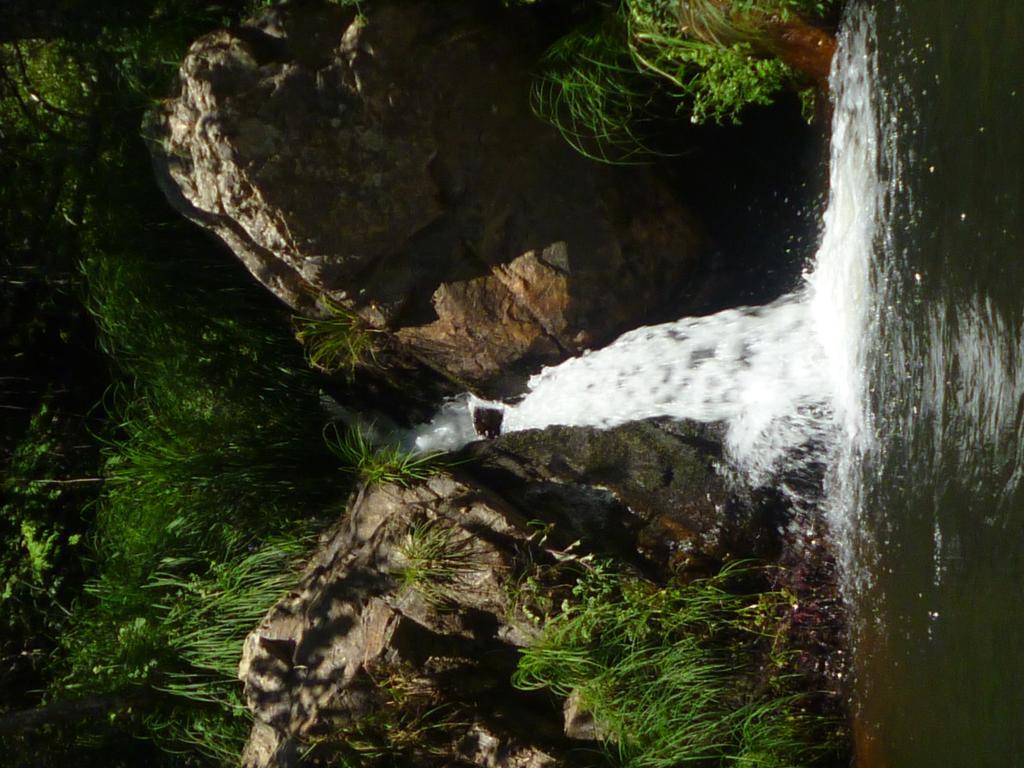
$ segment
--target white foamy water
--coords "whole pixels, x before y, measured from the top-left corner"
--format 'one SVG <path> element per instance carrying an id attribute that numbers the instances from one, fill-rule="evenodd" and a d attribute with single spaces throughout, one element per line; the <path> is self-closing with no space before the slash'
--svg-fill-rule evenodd
<path id="1" fill-rule="evenodd" d="M 880 225 L 885 221 L 889 183 L 880 178 L 882 143 L 876 89 L 875 19 L 873 11 L 861 3 L 853 3 L 844 19 L 830 78 L 834 107 L 830 163 L 830 201 L 824 217 L 824 233 L 814 272 L 806 277 L 812 292 L 812 309 L 817 335 L 829 358 L 835 436 L 828 456 L 823 512 L 827 515 L 846 596 L 864 590 L 871 577 L 868 534 L 859 525 L 865 455 L 874 450 L 876 440 L 869 412 L 866 358 L 878 335 L 877 287 L 874 282 L 875 241 L 886 235 Z"/>
<path id="2" fill-rule="evenodd" d="M 519 430 L 555 424 L 608 427 L 648 417 L 673 417 L 726 423 L 729 455 L 740 466 L 760 478 L 786 454 L 811 439 L 823 437 L 823 429 L 829 421 L 827 358 L 811 332 L 810 304 L 804 291 L 786 296 L 769 305 L 727 310 L 708 316 L 641 328 L 624 335 L 610 346 L 547 369 L 531 379 L 529 393 L 520 403 L 505 410 L 505 429 Z"/>
<path id="3" fill-rule="evenodd" d="M 635 329 L 606 347 L 543 370 L 530 379 L 526 396 L 515 405 L 486 404 L 504 409 L 504 432 L 560 425 L 607 427 L 654 416 L 725 423 L 728 458 L 754 483 L 764 482 L 791 463 L 857 453 L 847 446 L 865 435 L 863 412 L 863 351 L 869 290 L 868 267 L 880 191 L 877 179 L 877 139 L 863 24 L 848 24 L 834 68 L 832 86 L 835 107 L 832 130 L 830 190 L 822 243 L 802 287 L 768 305 L 725 310 L 717 314 Z M 470 411 L 482 403 L 468 397 L 447 405 L 435 420 L 416 432 L 416 446 L 424 450 L 453 448 L 475 437 Z M 813 444 L 811 455 L 800 448 Z"/>

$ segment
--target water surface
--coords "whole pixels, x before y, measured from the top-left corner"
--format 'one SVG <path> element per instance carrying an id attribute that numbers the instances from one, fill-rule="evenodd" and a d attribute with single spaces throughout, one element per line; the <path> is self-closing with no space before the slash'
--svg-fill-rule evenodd
<path id="1" fill-rule="evenodd" d="M 880 124 L 885 134 L 880 173 L 887 187 L 884 228 L 879 233 L 872 270 L 875 311 L 867 373 L 874 446 L 865 457 L 857 518 L 861 591 L 854 596 L 858 616 L 857 649 L 864 763 L 906 768 L 1024 765 L 1024 493 L 1021 485 L 1024 395 L 1024 260 L 1021 213 L 1024 196 L 1024 4 L 1017 0 L 932 0 L 874 4 Z"/>

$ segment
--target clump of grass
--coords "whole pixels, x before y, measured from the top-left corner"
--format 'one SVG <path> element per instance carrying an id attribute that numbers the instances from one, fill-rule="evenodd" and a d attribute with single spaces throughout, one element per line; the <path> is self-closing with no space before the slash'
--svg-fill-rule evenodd
<path id="1" fill-rule="evenodd" d="M 219 765 L 235 763 L 251 724 L 251 717 L 242 700 L 236 672 L 244 639 L 278 598 L 294 585 L 300 558 L 313 544 L 311 526 L 297 525 L 291 534 L 259 542 L 249 539 L 219 557 L 165 557 L 149 577 L 139 580 L 127 579 L 121 569 L 108 569 L 86 586 L 90 609 L 76 611 L 65 644 L 69 648 L 68 672 L 63 686 L 66 691 L 120 691 L 144 688 L 162 705 L 148 710 L 142 721 L 148 737 L 169 752 L 185 750 L 203 755 Z M 199 526 L 204 522 L 194 519 L 188 525 Z M 201 539 L 199 530 L 190 538 Z"/>
<path id="2" fill-rule="evenodd" d="M 367 432 L 357 426 L 342 431 L 332 424 L 324 432 L 324 438 L 330 451 L 342 461 L 342 470 L 359 476 L 360 480 L 369 485 L 393 483 L 408 487 L 444 471 L 448 464 L 439 452 L 421 452 L 405 450 L 396 444 L 376 445 Z"/>
<path id="3" fill-rule="evenodd" d="M 307 361 L 311 367 L 329 373 L 341 372 L 351 378 L 358 366 L 374 359 L 374 346 L 371 334 L 365 323 L 354 311 L 329 297 L 325 297 L 320 301 L 326 312 L 326 317 L 294 317 L 293 322 L 296 339 L 304 346 Z"/>
<path id="4" fill-rule="evenodd" d="M 450 603 L 467 576 L 477 570 L 474 542 L 470 535 L 454 526 L 437 519 L 430 519 L 412 526 L 398 550 L 403 560 L 400 579 L 401 586 L 414 591 L 432 605 L 440 607 Z"/>
<path id="5" fill-rule="evenodd" d="M 620 163 L 638 162 L 662 152 L 651 139 L 653 125 L 665 116 L 685 114 L 692 122 L 738 122 L 749 104 L 769 104 L 779 91 L 800 84 L 798 75 L 774 55 L 769 28 L 792 19 L 796 15 L 821 16 L 832 5 L 831 0 L 625 0 L 570 33 L 550 46 L 531 94 L 535 111 L 555 126 L 575 149 L 596 160 Z"/>
<path id="6" fill-rule="evenodd" d="M 831 724 L 806 709 L 806 697 L 794 688 L 796 681 L 784 672 L 786 656 L 779 646 L 780 615 L 786 596 L 770 592 L 752 592 L 738 588 L 751 574 L 734 566 L 708 579 L 660 588 L 597 566 L 574 589 L 575 600 L 546 624 L 539 642 L 524 651 L 514 682 L 523 689 L 547 688 L 564 697 L 576 691 L 584 708 L 593 715 L 610 748 L 616 750 L 619 763 L 628 768 L 674 768 L 682 764 L 768 766 L 815 765 L 832 747 L 823 739 Z"/>

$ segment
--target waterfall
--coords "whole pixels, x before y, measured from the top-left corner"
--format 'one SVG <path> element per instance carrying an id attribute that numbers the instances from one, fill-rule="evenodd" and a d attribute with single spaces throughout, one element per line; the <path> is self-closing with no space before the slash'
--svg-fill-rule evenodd
<path id="1" fill-rule="evenodd" d="M 870 305 L 868 268 L 881 192 L 877 176 L 878 139 L 870 83 L 871 66 L 866 37 L 871 25 L 864 19 L 847 20 L 831 78 L 833 113 L 829 197 L 821 246 L 799 289 L 767 305 L 729 309 L 709 316 L 689 318 L 630 331 L 608 346 L 544 369 L 530 379 L 526 395 L 515 404 L 485 403 L 469 396 L 445 406 L 435 420 L 416 431 L 416 447 L 425 450 L 450 448 L 474 438 L 471 412 L 482 404 L 504 410 L 503 431 L 525 430 L 559 424 L 607 428 L 633 420 L 664 417 L 725 423 L 728 460 L 753 483 L 763 483 L 805 462 L 851 465 L 866 434 L 863 401 L 863 348 Z M 832 487 L 844 494 L 846 486 L 835 469 L 830 475 Z"/>

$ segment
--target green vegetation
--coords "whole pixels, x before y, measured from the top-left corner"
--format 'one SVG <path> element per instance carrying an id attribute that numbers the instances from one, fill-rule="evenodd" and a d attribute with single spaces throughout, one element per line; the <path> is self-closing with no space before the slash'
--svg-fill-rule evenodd
<path id="1" fill-rule="evenodd" d="M 532 91 L 533 110 L 554 125 L 574 148 L 591 158 L 609 162 L 627 162 L 647 157 L 655 152 L 646 137 L 648 124 L 656 121 L 655 106 L 656 97 L 649 82 L 635 66 L 628 50 L 621 45 L 622 31 L 616 17 L 573 31 L 552 45 L 546 54 L 542 73 L 535 82 Z"/>
<path id="2" fill-rule="evenodd" d="M 252 723 L 242 701 L 236 675 L 242 641 L 281 594 L 294 585 L 297 561 L 311 542 L 293 533 L 224 553 L 223 561 L 167 556 L 147 579 L 132 580 L 110 570 L 87 584 L 88 601 L 80 607 L 67 640 L 69 658 L 64 690 L 79 693 L 84 690 L 135 693 L 131 700 L 143 732 L 165 750 L 206 756 L 219 764 L 234 764 Z"/>
<path id="3" fill-rule="evenodd" d="M 157 759 L 138 736 L 160 745 L 168 765 L 234 764 L 249 724 L 235 672 L 243 638 L 294 579 L 294 566 L 325 513 L 336 514 L 350 483 L 339 482 L 336 458 L 323 447 L 318 384 L 292 335 L 289 318 L 233 258 L 171 212 L 154 184 L 139 128 L 144 108 L 166 92 L 188 43 L 208 29 L 235 22 L 249 4 L 212 6 L 179 0 L 119 4 L 63 4 L 38 14 L 40 27 L 29 24 L 30 14 L 10 20 L 0 52 L 0 198 L 0 250 L 8 390 L 3 406 L 5 471 L 0 508 L 0 620 L 4 629 L 1 712 L 97 699 L 107 702 L 107 722 L 60 720 L 8 739 L 10 765 L 132 765 Z"/>
<path id="4" fill-rule="evenodd" d="M 293 561 L 306 550 L 313 519 L 343 492 L 327 481 L 337 465 L 318 441 L 322 421 L 315 384 L 304 371 L 283 315 L 268 323 L 242 290 L 221 284 L 218 271 L 207 272 L 198 288 L 175 276 L 192 259 L 182 253 L 170 266 L 142 257 L 98 251 L 83 263 L 88 303 L 98 322 L 102 347 L 120 364 L 121 381 L 106 398 L 116 426 L 103 451 L 105 490 L 98 503 L 89 543 L 93 571 L 65 629 L 57 690 L 63 695 L 136 692 L 132 699 L 144 732 L 167 749 L 207 755 L 225 764 L 235 760 L 250 726 L 235 676 L 243 638 L 294 579 Z"/>
<path id="5" fill-rule="evenodd" d="M 443 471 L 448 466 L 439 453 L 406 450 L 396 444 L 377 445 L 368 432 L 357 426 L 343 431 L 332 425 L 324 431 L 324 438 L 330 451 L 339 458 L 344 471 L 356 475 L 362 482 L 372 485 L 390 482 L 405 486 L 420 482 Z"/>
<path id="6" fill-rule="evenodd" d="M 349 376 L 375 356 L 373 335 L 341 304 L 326 302 L 326 317 L 289 319 L 233 258 L 169 212 L 154 184 L 140 130 L 143 111 L 166 92 L 189 41 L 213 27 L 231 25 L 266 0 L 202 3 L 185 0 L 119 0 L 110 3 L 44 2 L 45 14 L 0 12 L 0 293 L 5 358 L 2 449 L 5 470 L 0 508 L 0 625 L 3 630 L 0 713 L 99 696 L 112 703 L 103 722 L 51 723 L 35 734 L 4 739 L 12 765 L 234 764 L 250 724 L 235 674 L 243 639 L 286 588 L 325 515 L 335 515 L 353 482 L 413 484 L 446 469 L 439 457 L 376 444 L 361 429 L 324 431 L 316 376 L 326 372 Z M 577 587 L 578 601 L 547 623 L 543 640 L 524 656 L 518 683 L 562 693 L 578 688 L 628 765 L 662 765 L 691 759 L 766 766 L 816 758 L 805 728 L 818 727 L 788 686 L 784 657 L 775 645 L 780 595 L 736 592 L 734 570 L 701 584 L 660 589 L 595 568 Z M 733 0 L 727 14 L 719 1 L 682 4 L 696 15 L 683 25 L 702 32 L 687 37 L 664 1 L 631 0 L 602 10 L 552 47 L 535 103 L 576 146 L 605 160 L 635 160 L 657 151 L 649 137 L 666 111 L 716 121 L 737 120 L 745 104 L 762 103 L 796 77 L 766 50 L 758 26 L 768 17 L 823 12 L 822 4 L 792 0 Z M 423 754 L 451 723 L 428 692 L 417 693 L 397 679 L 381 684 L 390 697 L 380 718 L 363 721 L 346 734 L 340 753 L 353 764 Z M 412 529 L 404 547 L 403 584 L 440 605 L 473 568 L 474 545 L 462 532 L 428 521 Z M 540 619 L 550 605 L 548 585 L 529 577 L 519 587 L 526 611 Z M 155 755 L 137 740 L 141 735 L 164 750 Z"/>
<path id="7" fill-rule="evenodd" d="M 829 722 L 811 713 L 791 676 L 787 674 L 787 653 L 783 646 L 782 621 L 786 595 L 756 590 L 756 573 L 734 564 L 711 578 L 659 588 L 636 578 L 619 575 L 598 563 L 581 578 L 561 613 L 546 622 L 540 641 L 524 651 L 514 683 L 524 689 L 546 688 L 563 697 L 576 692 L 583 708 L 592 713 L 605 742 L 620 765 L 632 768 L 667 768 L 680 765 L 810 766 L 827 755 Z"/>
<path id="8" fill-rule="evenodd" d="M 401 573 L 401 584 L 405 588 L 414 590 L 429 603 L 437 607 L 443 607 L 450 602 L 454 591 L 459 589 L 464 578 L 479 568 L 474 559 L 475 549 L 474 539 L 467 532 L 437 519 L 422 522 L 412 527 L 398 552 L 405 561 Z"/>
<path id="9" fill-rule="evenodd" d="M 342 372 L 351 378 L 358 366 L 374 359 L 374 349 L 371 333 L 357 314 L 340 303 L 329 298 L 323 298 L 322 303 L 326 311 L 326 317 L 319 318 L 307 317 L 295 317 L 294 322 L 296 339 L 303 345 L 309 365 L 315 369 L 328 373 Z"/>
<path id="10" fill-rule="evenodd" d="M 835 4 L 810 0 L 622 0 L 568 33 L 549 48 L 533 90 L 534 109 L 557 128 L 574 147 L 591 158 L 608 162 L 636 162 L 660 153 L 653 136 L 655 126 L 682 115 L 691 122 L 739 123 L 747 106 L 769 104 L 785 87 L 804 91 L 812 84 L 780 59 L 773 43 L 772 28 L 800 17 L 818 20 Z"/>
<path id="11" fill-rule="evenodd" d="M 14 685 L 35 681 L 35 671 L 44 665 L 67 621 L 66 604 L 81 584 L 85 526 L 78 517 L 78 510 L 92 502 L 102 481 L 95 476 L 96 448 L 77 436 L 78 419 L 52 407 L 56 396 L 49 393 L 31 416 L 26 432 L 11 454 L 0 489 L 3 501 L 0 505 L 0 646 L 4 658 L 17 660 L 8 666 L 5 677 Z"/>

